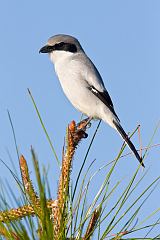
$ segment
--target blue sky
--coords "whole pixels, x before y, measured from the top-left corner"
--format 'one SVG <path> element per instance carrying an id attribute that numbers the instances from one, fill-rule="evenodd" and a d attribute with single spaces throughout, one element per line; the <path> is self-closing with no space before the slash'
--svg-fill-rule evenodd
<path id="1" fill-rule="evenodd" d="M 31 90 L 58 155 L 60 159 L 67 124 L 73 119 L 78 121 L 81 115 L 72 106 L 65 97 L 61 89 L 53 68 L 47 56 L 38 54 L 39 49 L 44 45 L 50 36 L 60 33 L 70 34 L 78 38 L 86 52 L 96 65 L 112 98 L 117 113 L 125 130 L 131 133 L 140 123 L 142 143 L 144 147 L 147 145 L 160 118 L 159 101 L 160 77 L 160 32 L 159 28 L 160 18 L 160 0 L 137 0 L 131 1 L 123 0 L 81 1 L 77 2 L 73 1 L 14 1 L 5 0 L 1 3 L 0 16 L 0 27 L 1 31 L 0 44 L 0 77 L 1 81 L 0 96 L 0 158 L 10 165 L 7 150 L 18 168 L 18 165 L 11 127 L 8 119 L 7 108 L 10 112 L 16 134 L 19 151 L 25 155 L 28 160 L 30 168 L 32 166 L 30 150 L 31 145 L 35 148 L 41 165 L 49 166 L 49 173 L 53 186 L 57 187 L 58 175 L 58 169 L 53 155 L 40 124 L 26 88 Z M 93 171 L 115 158 L 122 144 L 122 140 L 115 131 L 103 123 L 101 126 L 89 157 L 87 165 L 96 158 Z M 159 176 L 160 161 L 159 148 L 155 147 L 150 150 L 145 163 L 148 173 L 142 185 L 143 188 L 156 177 Z M 130 177 L 137 167 L 138 162 L 133 155 L 122 159 L 118 166 L 115 178 Z M 92 127 L 89 131 L 89 138 L 84 141 L 78 150 L 74 159 L 72 176 L 74 180 L 83 159 L 83 155 L 94 131 L 97 123 L 93 122 Z M 141 214 L 143 217 L 159 206 L 156 200 L 160 193 L 156 190 Z M 14 182 L 7 169 L 0 163 L 1 173 L 1 178 L 7 178 L 11 185 L 15 186 Z M 152 144 L 160 143 L 160 133 L 159 128 Z M 135 145 L 139 148 L 138 133 L 133 138 Z M 104 178 L 103 174 L 99 176 L 100 182 Z M 125 153 L 130 152 L 127 147 Z"/>

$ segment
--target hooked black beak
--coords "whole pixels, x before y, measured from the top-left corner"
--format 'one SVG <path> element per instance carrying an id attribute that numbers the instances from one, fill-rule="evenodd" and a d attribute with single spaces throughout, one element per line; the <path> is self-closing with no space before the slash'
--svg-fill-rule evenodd
<path id="1" fill-rule="evenodd" d="M 39 52 L 40 53 L 49 53 L 53 51 L 54 49 L 54 47 L 52 46 L 46 45 L 40 49 Z"/>

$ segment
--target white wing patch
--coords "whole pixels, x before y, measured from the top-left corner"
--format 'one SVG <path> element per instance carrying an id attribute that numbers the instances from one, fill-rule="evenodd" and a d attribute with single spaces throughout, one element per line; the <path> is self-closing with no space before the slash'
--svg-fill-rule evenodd
<path id="1" fill-rule="evenodd" d="M 98 92 L 95 88 L 91 87 L 91 91 L 95 93 L 99 93 Z"/>

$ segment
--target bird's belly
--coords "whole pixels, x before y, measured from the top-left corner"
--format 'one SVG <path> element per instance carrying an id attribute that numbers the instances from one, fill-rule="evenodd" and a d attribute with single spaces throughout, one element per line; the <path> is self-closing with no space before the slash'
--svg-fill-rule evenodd
<path id="1" fill-rule="evenodd" d="M 87 88 L 87 85 L 83 79 L 79 78 L 80 77 L 75 75 L 77 74 L 64 74 L 64 72 L 63 71 L 63 76 L 60 74 L 58 74 L 58 77 L 61 84 L 63 90 L 65 94 L 74 107 L 85 115 L 93 117 L 98 118 L 99 114 L 97 112 L 98 107 L 99 99 L 93 95 L 91 91 Z"/>

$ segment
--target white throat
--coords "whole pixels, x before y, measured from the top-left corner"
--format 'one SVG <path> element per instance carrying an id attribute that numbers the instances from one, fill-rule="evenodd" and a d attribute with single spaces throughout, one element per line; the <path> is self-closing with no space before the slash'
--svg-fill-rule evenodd
<path id="1" fill-rule="evenodd" d="M 57 62 L 62 61 L 69 57 L 73 55 L 74 53 L 67 51 L 54 51 L 50 53 L 49 54 L 50 59 L 53 64 L 57 64 Z"/>

